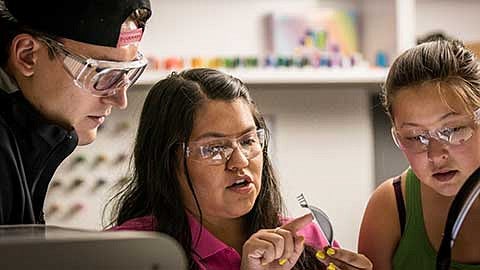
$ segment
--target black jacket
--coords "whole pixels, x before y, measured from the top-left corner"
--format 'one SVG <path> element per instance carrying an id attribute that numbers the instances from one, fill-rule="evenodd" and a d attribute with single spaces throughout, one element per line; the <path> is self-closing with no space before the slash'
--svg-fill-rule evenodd
<path id="1" fill-rule="evenodd" d="M 0 89 L 0 224 L 21 224 L 44 223 L 43 212 L 43 206 L 48 186 L 55 171 L 62 161 L 73 152 L 78 142 L 78 137 L 74 131 L 68 131 L 57 125 L 49 123 L 40 114 L 23 96 L 20 90 L 9 94 Z"/>

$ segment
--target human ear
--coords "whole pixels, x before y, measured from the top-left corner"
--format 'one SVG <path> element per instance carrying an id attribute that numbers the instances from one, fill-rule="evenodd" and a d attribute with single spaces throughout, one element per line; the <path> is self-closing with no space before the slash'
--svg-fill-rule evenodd
<path id="1" fill-rule="evenodd" d="M 34 67 L 37 62 L 38 58 L 38 54 L 40 47 L 39 41 L 31 35 L 27 34 L 20 34 L 15 36 L 11 44 L 10 49 L 11 55 L 10 59 L 11 63 L 16 70 L 21 74 L 27 77 L 33 76 L 34 72 Z"/>

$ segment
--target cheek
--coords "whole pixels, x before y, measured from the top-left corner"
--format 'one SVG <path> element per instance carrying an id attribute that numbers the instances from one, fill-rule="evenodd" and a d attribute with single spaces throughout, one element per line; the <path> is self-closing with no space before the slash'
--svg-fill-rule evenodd
<path id="1" fill-rule="evenodd" d="M 72 92 L 79 89 L 62 88 L 61 86 L 55 86 L 54 85 L 43 88 L 44 92 L 37 93 L 33 96 L 34 102 L 39 109 L 44 112 L 45 116 L 50 120 L 67 128 L 76 125 L 79 119 L 80 112 L 85 109 L 85 103 L 79 98 L 75 96 Z"/>
<path id="2" fill-rule="evenodd" d="M 261 178 L 263 171 L 263 157 L 262 155 L 258 155 L 260 156 L 250 160 L 249 169 L 250 169 L 252 174 L 258 179 L 256 179 L 260 184 L 261 182 Z"/>
<path id="3" fill-rule="evenodd" d="M 70 124 L 74 126 L 85 127 L 91 125 L 87 119 L 86 116 L 94 112 L 89 105 L 89 104 L 85 102 L 80 98 L 73 96 L 65 96 L 63 103 L 63 115 Z M 77 104 L 74 106 L 70 105 L 72 104 Z M 91 127 L 87 128 L 90 129 Z"/>
<path id="4" fill-rule="evenodd" d="M 184 201 L 185 203 L 185 199 L 189 197 L 186 196 L 191 193 L 189 188 L 188 185 L 185 173 L 184 172 L 183 160 L 181 160 L 179 164 L 180 164 L 178 169 L 176 173 L 179 184 L 181 194 Z"/>
<path id="5" fill-rule="evenodd" d="M 413 154 L 405 153 L 405 155 L 410 165 L 417 167 L 420 165 L 426 164 L 427 162 L 427 156 L 425 153 L 419 154 Z"/>
<path id="6" fill-rule="evenodd" d="M 51 65 L 47 67 L 48 71 L 45 72 L 45 76 L 50 79 L 45 81 L 47 87 L 53 90 L 48 92 L 52 94 L 58 95 L 62 95 L 68 93 L 72 89 L 76 87 L 73 80 L 71 76 L 67 74 L 67 73 L 61 64 L 54 64 L 56 65 Z"/>
<path id="7" fill-rule="evenodd" d="M 429 167 L 427 154 L 426 152 L 422 153 L 413 153 L 403 152 L 409 164 L 418 176 L 428 169 Z"/>
<path id="8" fill-rule="evenodd" d="M 203 170 L 193 162 L 187 162 L 189 178 L 191 182 L 196 195 L 200 202 L 204 201 L 205 192 L 212 189 L 207 186 L 209 184 L 205 180 L 205 176 L 202 172 Z M 177 174 L 178 179 L 183 201 L 187 208 L 194 209 L 196 208 L 196 204 L 188 183 L 187 176 L 183 164 L 183 160 L 180 160 L 180 164 Z"/>
<path id="9" fill-rule="evenodd" d="M 193 185 L 198 196 L 202 196 L 202 194 L 207 194 L 207 195 L 215 190 L 217 190 L 216 187 L 221 187 L 223 191 L 224 179 L 223 166 L 207 166 L 197 162 L 191 161 L 193 162 L 188 162 L 188 172 Z"/>
<path id="10" fill-rule="evenodd" d="M 473 167 L 477 168 L 480 164 L 480 142 L 478 136 L 472 138 L 468 143 L 459 147 L 453 148 L 450 152 L 452 157 L 453 157 L 457 164 L 466 168 Z"/>
<path id="11" fill-rule="evenodd" d="M 480 131 L 477 129 L 472 137 L 470 141 L 468 141 L 466 149 L 467 149 L 473 152 L 473 155 L 477 157 L 477 159 L 480 155 Z"/>

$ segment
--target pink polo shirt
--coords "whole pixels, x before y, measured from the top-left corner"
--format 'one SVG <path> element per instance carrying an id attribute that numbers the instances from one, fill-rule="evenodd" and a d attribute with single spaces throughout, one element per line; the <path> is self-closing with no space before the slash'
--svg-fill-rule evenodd
<path id="1" fill-rule="evenodd" d="M 189 215 L 189 222 L 192 235 L 192 244 L 194 252 L 193 258 L 201 270 L 236 270 L 240 269 L 241 257 L 239 253 L 233 248 L 227 245 L 218 239 L 205 228 L 201 229 L 200 223 L 193 217 Z M 316 223 L 310 223 L 296 233 L 305 237 L 305 243 L 316 249 L 320 249 L 329 244 L 328 243 L 320 229 Z M 126 230 L 153 231 L 155 227 L 153 216 L 145 216 L 127 221 L 121 225 L 111 228 L 111 230 Z M 339 246 L 336 242 L 333 246 Z M 200 239 L 198 237 L 201 231 Z"/>

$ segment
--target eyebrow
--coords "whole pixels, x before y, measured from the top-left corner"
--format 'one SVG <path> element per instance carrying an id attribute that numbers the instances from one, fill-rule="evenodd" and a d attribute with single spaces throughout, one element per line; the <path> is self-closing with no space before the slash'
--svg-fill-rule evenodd
<path id="1" fill-rule="evenodd" d="M 454 111 L 447 113 L 439 118 L 436 122 L 441 121 L 449 117 L 459 115 L 459 113 L 453 112 Z M 405 126 L 409 126 L 418 127 L 422 125 L 420 125 L 415 123 L 409 122 L 405 122 L 399 127 L 401 128 Z"/>
<path id="2" fill-rule="evenodd" d="M 215 132 L 206 132 L 196 138 L 192 141 L 197 141 L 206 138 L 216 138 L 233 137 L 238 137 L 235 135 L 227 135 L 223 133 Z M 238 136 L 241 136 L 246 134 L 252 131 L 256 130 L 256 126 L 251 126 L 242 131 Z"/>

